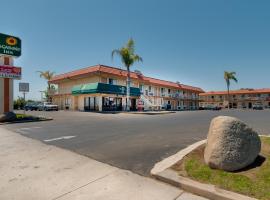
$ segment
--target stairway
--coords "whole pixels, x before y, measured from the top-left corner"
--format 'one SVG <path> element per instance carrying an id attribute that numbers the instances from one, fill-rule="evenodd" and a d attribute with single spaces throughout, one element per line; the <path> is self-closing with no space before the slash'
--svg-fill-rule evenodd
<path id="1" fill-rule="evenodd" d="M 152 102 L 151 99 L 149 99 L 146 95 L 142 94 L 141 93 L 140 100 L 144 102 L 144 110 L 153 110 L 157 109 L 161 107 L 161 105 L 157 105 Z"/>

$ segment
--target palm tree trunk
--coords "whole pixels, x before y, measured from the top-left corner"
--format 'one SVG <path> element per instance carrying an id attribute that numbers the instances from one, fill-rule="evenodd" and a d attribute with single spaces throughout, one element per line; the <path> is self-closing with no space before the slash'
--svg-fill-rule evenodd
<path id="1" fill-rule="evenodd" d="M 130 70 L 128 65 L 127 67 L 127 92 L 126 90 L 127 101 L 126 110 L 129 111 L 130 111 L 130 81 L 131 83 L 130 76 Z"/>
<path id="2" fill-rule="evenodd" d="M 230 109 L 230 97 L 229 84 L 227 82 L 227 91 L 228 105 L 228 109 Z"/>
<path id="3" fill-rule="evenodd" d="M 51 102 L 50 91 L 50 84 L 48 80 L 47 85 L 48 83 L 47 94 L 48 94 L 47 101 L 50 102 Z"/>

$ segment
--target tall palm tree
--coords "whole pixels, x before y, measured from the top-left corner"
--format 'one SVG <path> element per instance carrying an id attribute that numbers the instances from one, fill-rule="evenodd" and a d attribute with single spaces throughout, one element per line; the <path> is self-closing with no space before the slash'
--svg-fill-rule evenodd
<path id="1" fill-rule="evenodd" d="M 120 57 L 122 62 L 126 68 L 127 70 L 127 88 L 126 92 L 127 100 L 127 111 L 131 110 L 130 109 L 130 71 L 130 67 L 136 62 L 142 62 L 142 58 L 139 55 L 135 54 L 135 46 L 134 41 L 132 38 L 128 40 L 127 44 L 119 49 L 114 49 L 112 52 L 112 59 L 116 53 L 119 57 Z"/>
<path id="2" fill-rule="evenodd" d="M 47 80 L 48 88 L 48 90 L 51 89 L 51 85 L 49 81 L 52 79 L 55 74 L 55 72 L 52 72 L 48 70 L 46 71 L 36 71 L 39 73 L 40 77 L 41 78 L 45 78 L 43 79 Z"/>
<path id="3" fill-rule="evenodd" d="M 237 83 L 238 81 L 236 77 L 236 72 L 231 72 L 225 71 L 224 74 L 224 78 L 226 82 L 227 87 L 227 91 L 228 105 L 228 110 L 230 107 L 230 84 L 231 82 L 229 81 L 233 80 Z"/>
<path id="4" fill-rule="evenodd" d="M 47 79 L 47 84 L 48 84 L 46 92 L 45 90 L 45 95 L 47 99 L 48 102 L 49 100 L 49 102 L 53 100 L 50 97 L 50 91 L 51 89 L 55 89 L 53 85 L 51 85 L 49 81 L 54 77 L 55 73 L 56 72 L 52 72 L 48 70 L 46 71 L 36 71 L 39 73 L 40 77 L 45 79 L 46 81 Z"/>

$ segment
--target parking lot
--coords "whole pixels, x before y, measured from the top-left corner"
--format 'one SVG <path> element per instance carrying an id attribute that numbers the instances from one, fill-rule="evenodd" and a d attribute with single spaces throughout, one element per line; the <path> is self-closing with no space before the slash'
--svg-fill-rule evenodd
<path id="1" fill-rule="evenodd" d="M 223 110 L 221 111 L 182 111 L 170 114 L 162 115 L 144 115 L 120 113 L 116 114 L 108 114 L 84 112 L 59 111 L 57 112 L 27 111 L 26 114 L 39 115 L 44 115 L 55 119 L 51 121 L 13 124 L 3 125 L 7 128 L 25 136 L 39 140 L 47 144 L 52 145 L 71 150 L 99 161 L 107 163 L 120 168 L 127 169 L 142 175 L 148 176 L 151 169 L 155 163 L 175 153 L 189 145 L 206 137 L 210 121 L 214 117 L 220 115 L 226 115 L 238 117 L 250 125 L 261 134 L 270 134 L 270 110 L 255 111 L 251 110 Z"/>

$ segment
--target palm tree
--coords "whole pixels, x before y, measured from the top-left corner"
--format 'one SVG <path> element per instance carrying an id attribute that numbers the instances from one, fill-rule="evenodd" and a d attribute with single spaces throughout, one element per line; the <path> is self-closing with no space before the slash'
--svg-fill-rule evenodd
<path id="1" fill-rule="evenodd" d="M 50 80 L 54 77 L 55 73 L 56 72 L 52 72 L 48 70 L 46 71 L 36 71 L 39 73 L 40 77 L 45 79 L 46 81 L 47 79 L 47 84 L 48 84 L 46 92 L 45 90 L 45 95 L 48 101 L 52 101 L 51 100 L 49 96 L 50 92 L 51 89 L 55 89 L 55 87 L 54 86 L 50 84 Z"/>
<path id="2" fill-rule="evenodd" d="M 119 49 L 114 49 L 112 52 L 112 59 L 116 53 L 119 57 L 120 57 L 122 62 L 126 68 L 127 70 L 127 88 L 126 92 L 127 100 L 127 111 L 131 110 L 130 109 L 130 71 L 130 67 L 136 62 L 142 62 L 142 58 L 139 55 L 135 54 L 135 48 L 134 41 L 132 38 L 128 40 L 127 44 Z"/>
<path id="3" fill-rule="evenodd" d="M 230 81 L 233 80 L 237 83 L 238 81 L 235 75 L 236 75 L 236 72 L 231 72 L 225 71 L 224 74 L 224 78 L 226 82 L 227 86 L 227 90 L 228 106 L 228 110 L 230 107 Z"/>
<path id="4" fill-rule="evenodd" d="M 36 71 L 39 73 L 40 77 L 41 78 L 45 78 L 43 79 L 47 80 L 48 88 L 48 90 L 51 89 L 51 85 L 49 81 L 52 79 L 55 74 L 55 72 L 52 72 L 48 70 L 46 71 Z"/>

